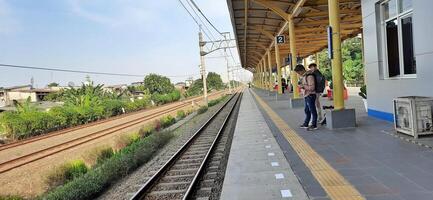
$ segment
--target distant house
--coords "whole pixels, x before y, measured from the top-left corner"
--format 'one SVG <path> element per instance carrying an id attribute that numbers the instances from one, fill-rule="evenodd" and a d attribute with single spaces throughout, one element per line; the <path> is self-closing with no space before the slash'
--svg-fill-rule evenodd
<path id="1" fill-rule="evenodd" d="M 114 93 L 120 93 L 126 90 L 127 90 L 127 85 L 125 84 L 121 84 L 117 85 L 113 85 L 107 86 L 103 86 L 103 90 L 107 92 Z"/>
<path id="2" fill-rule="evenodd" d="M 183 91 L 187 89 L 187 86 L 185 82 L 179 82 L 175 84 L 175 88 L 181 91 Z"/>
<path id="3" fill-rule="evenodd" d="M 140 86 L 144 85 L 144 82 L 134 82 L 129 85 L 133 86 Z"/>
<path id="4" fill-rule="evenodd" d="M 36 88 L 34 88 L 30 85 L 25 85 L 21 86 L 17 86 L 4 88 L 0 89 L 0 107 L 4 107 L 7 106 L 12 105 L 14 101 L 24 101 L 28 99 L 29 97 L 31 102 L 36 102 L 41 101 L 50 93 L 52 93 L 58 91 L 57 89 L 45 88 L 40 89 Z"/>

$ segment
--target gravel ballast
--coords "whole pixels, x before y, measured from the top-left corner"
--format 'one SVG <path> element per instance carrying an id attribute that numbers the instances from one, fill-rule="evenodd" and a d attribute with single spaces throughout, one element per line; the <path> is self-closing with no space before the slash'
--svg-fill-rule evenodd
<path id="1" fill-rule="evenodd" d="M 184 120 L 177 123 L 181 123 L 173 126 L 180 126 L 176 129 L 172 131 L 175 136 L 170 142 L 161 149 L 158 152 L 149 162 L 144 165 L 140 167 L 134 172 L 126 177 L 122 179 L 115 184 L 110 187 L 105 193 L 101 195 L 98 199 L 102 200 L 121 199 L 129 199 L 159 168 L 182 146 L 204 123 L 222 106 L 224 102 L 222 102 L 215 106 L 210 107 L 208 111 L 199 115 L 189 116 Z"/>

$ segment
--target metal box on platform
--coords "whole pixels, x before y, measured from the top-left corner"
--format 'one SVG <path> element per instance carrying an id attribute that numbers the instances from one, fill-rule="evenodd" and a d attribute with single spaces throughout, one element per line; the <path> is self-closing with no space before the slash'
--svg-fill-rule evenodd
<path id="1" fill-rule="evenodd" d="M 433 98 L 428 97 L 410 96 L 405 97 L 401 97 L 394 99 L 393 103 L 394 105 L 394 122 L 396 131 L 413 136 L 416 138 L 421 135 L 433 134 L 432 121 L 432 116 Z"/>

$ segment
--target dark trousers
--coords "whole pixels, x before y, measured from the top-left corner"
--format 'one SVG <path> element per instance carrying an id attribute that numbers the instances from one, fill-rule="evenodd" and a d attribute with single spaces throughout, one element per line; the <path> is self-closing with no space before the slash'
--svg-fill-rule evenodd
<path id="1" fill-rule="evenodd" d="M 304 125 L 307 126 L 308 126 L 312 115 L 312 126 L 317 126 L 317 117 L 318 117 L 315 103 L 316 99 L 317 96 L 314 94 L 310 94 L 312 95 L 309 95 L 304 98 L 305 102 L 305 106 L 304 111 L 306 116 L 304 121 Z"/>

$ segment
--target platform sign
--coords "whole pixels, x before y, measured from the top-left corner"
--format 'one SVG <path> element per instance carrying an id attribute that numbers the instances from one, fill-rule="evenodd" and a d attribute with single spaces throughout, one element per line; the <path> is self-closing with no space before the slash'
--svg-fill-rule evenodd
<path id="1" fill-rule="evenodd" d="M 284 44 L 285 42 L 285 36 L 283 35 L 278 35 L 277 37 L 276 35 L 276 40 L 277 44 Z"/>
<path id="2" fill-rule="evenodd" d="M 287 58 L 286 59 L 286 65 L 291 65 L 291 54 L 289 53 Z"/>
<path id="3" fill-rule="evenodd" d="M 333 41 L 332 37 L 333 35 L 333 31 L 331 26 L 328 26 L 327 28 L 328 44 L 328 58 L 332 60 L 333 58 Z"/>

